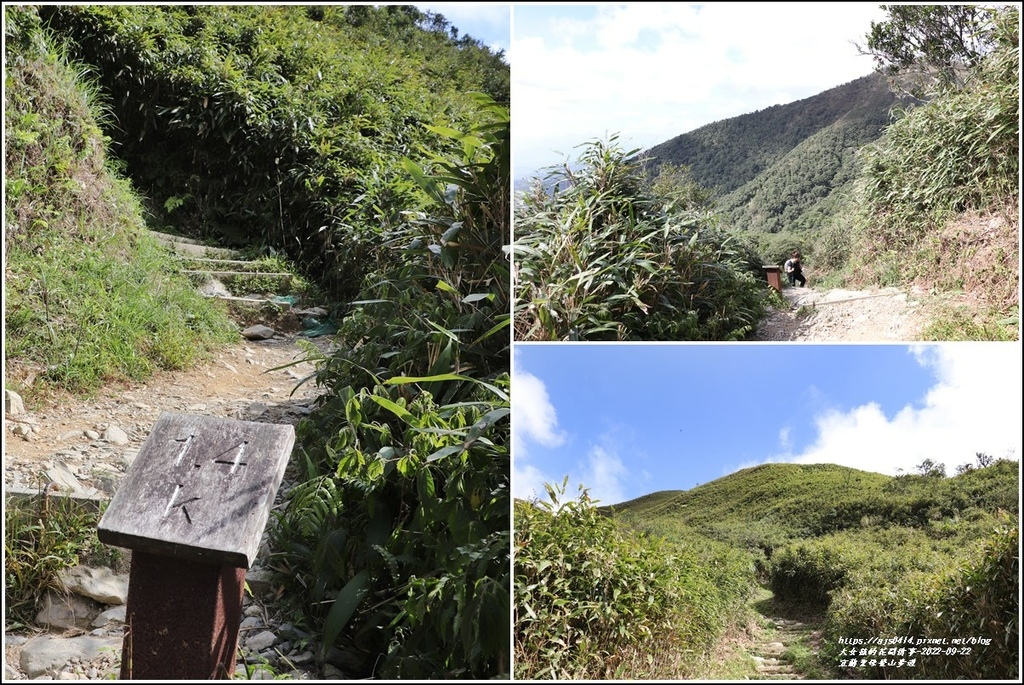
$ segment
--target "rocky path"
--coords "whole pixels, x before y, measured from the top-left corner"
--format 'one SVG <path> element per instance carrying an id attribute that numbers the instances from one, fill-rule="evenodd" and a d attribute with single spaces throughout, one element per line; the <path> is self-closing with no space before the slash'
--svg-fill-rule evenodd
<path id="1" fill-rule="evenodd" d="M 310 412 L 318 391 L 312 382 L 301 384 L 314 370 L 294 337 L 277 335 L 265 340 L 252 340 L 223 349 L 206 363 L 186 371 L 158 374 L 145 383 L 109 388 L 91 400 L 64 400 L 48 406 L 33 406 L 5 397 L 5 403 L 4 460 L 4 493 L 33 497 L 42 489 L 81 500 L 105 500 L 112 495 L 161 412 L 169 411 L 264 422 L 295 424 Z M 101 587 L 78 588 L 64 597 L 48 597 L 34 625 L 4 630 L 4 681 L 27 679 L 108 679 L 118 674 L 127 576 L 99 569 L 96 574 L 105 577 Z M 240 634 L 239 677 L 261 677 L 245 669 L 264 669 L 262 678 L 285 673 L 296 679 L 341 677 L 339 672 L 320 672 L 312 653 L 310 638 L 274 615 L 272 590 L 258 560 L 246 578 L 253 595 L 247 594 Z M 288 489 L 287 475 L 281 491 Z"/>
<path id="2" fill-rule="evenodd" d="M 819 291 L 812 288 L 786 287 L 781 291 L 789 307 L 770 312 L 759 326 L 755 339 L 761 341 L 810 341 L 814 342 L 835 341 L 866 342 L 911 341 L 919 340 L 927 319 L 925 309 L 926 293 L 915 289 L 907 290 L 892 288 L 869 290 L 836 290 Z"/>
<path id="3" fill-rule="evenodd" d="M 759 680 L 789 680 L 820 679 L 828 677 L 817 658 L 821 645 L 822 635 L 819 615 L 776 600 L 770 590 L 763 588 L 752 607 L 759 619 L 752 630 L 748 630 L 737 651 L 741 658 L 752 660 L 755 671 L 747 678 Z"/>
<path id="4" fill-rule="evenodd" d="M 770 590 L 762 587 L 753 599 L 745 619 L 725 631 L 719 642 L 710 652 L 706 671 L 700 679 L 733 681 L 754 680 L 829 680 L 835 677 L 819 656 L 822 643 L 821 616 L 813 610 L 793 606 L 775 600 Z"/>
<path id="5" fill-rule="evenodd" d="M 813 631 L 809 625 L 800 621 L 775 617 L 767 618 L 767 627 L 759 636 L 754 644 L 747 650 L 750 657 L 754 660 L 759 679 L 792 680 L 804 679 L 808 675 L 800 671 L 793 654 L 794 648 L 815 649 L 821 633 Z"/>

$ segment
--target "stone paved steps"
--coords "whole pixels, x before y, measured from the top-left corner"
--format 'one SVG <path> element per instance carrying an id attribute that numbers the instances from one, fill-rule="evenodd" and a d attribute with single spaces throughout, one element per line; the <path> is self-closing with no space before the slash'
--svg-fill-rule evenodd
<path id="1" fill-rule="evenodd" d="M 809 626 L 798 621 L 776 618 L 768 619 L 768 628 L 773 631 L 766 640 L 754 646 L 748 650 L 755 662 L 758 674 L 756 679 L 769 680 L 796 680 L 804 678 L 803 674 L 799 673 L 792 663 L 782 657 L 790 645 L 797 643 L 807 635 Z"/>

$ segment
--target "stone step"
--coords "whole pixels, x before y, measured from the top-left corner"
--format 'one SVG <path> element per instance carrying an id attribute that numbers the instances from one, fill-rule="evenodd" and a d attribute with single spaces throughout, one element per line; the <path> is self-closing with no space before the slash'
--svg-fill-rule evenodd
<path id="1" fill-rule="evenodd" d="M 172 249 L 177 254 L 192 257 L 204 257 L 233 259 L 242 256 L 239 251 L 230 249 L 206 246 L 195 240 L 154 231 L 148 232 L 155 238 Z"/>
<path id="2" fill-rule="evenodd" d="M 755 646 L 751 651 L 765 657 L 777 657 L 786 651 L 786 645 L 780 642 L 774 641 L 772 642 Z"/>
<path id="3" fill-rule="evenodd" d="M 250 276 L 263 277 L 282 278 L 291 279 L 292 273 L 282 272 L 232 271 L 206 270 L 196 270 L 182 269 L 181 273 L 187 274 L 206 275 L 218 277 L 239 276 Z"/>

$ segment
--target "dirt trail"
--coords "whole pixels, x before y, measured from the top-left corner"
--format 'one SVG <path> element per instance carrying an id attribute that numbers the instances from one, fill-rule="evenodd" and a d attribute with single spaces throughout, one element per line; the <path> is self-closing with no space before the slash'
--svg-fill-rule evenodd
<path id="1" fill-rule="evenodd" d="M 904 290 L 896 288 L 865 290 L 839 290 L 819 291 L 812 288 L 787 287 L 781 292 L 788 304 L 788 308 L 771 311 L 759 325 L 755 339 L 761 341 L 850 341 L 867 342 L 918 341 L 928 320 L 925 303 L 928 294 L 918 289 Z"/>
<path id="2" fill-rule="evenodd" d="M 315 370 L 312 364 L 302 361 L 304 352 L 293 337 L 277 337 L 267 341 L 247 341 L 222 348 L 208 361 L 191 369 L 158 373 L 145 382 L 106 388 L 92 399 L 68 399 L 42 406 L 31 406 L 31 398 L 25 397 L 28 412 L 19 422 L 30 422 L 32 433 L 25 438 L 12 437 L 10 416 L 5 421 L 5 484 L 25 481 L 60 461 L 71 464 L 84 485 L 100 485 L 91 482 L 101 461 L 118 461 L 116 452 L 136 452 L 163 411 L 198 414 L 253 421 L 294 424 L 310 412 L 313 400 L 318 391 L 312 382 L 299 384 Z M 114 445 L 100 437 L 109 426 L 115 426 L 126 434 L 127 441 Z"/>

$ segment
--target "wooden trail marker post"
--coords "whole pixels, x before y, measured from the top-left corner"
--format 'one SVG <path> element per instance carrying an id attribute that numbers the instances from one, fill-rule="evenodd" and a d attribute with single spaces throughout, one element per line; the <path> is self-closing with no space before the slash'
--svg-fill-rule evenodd
<path id="1" fill-rule="evenodd" d="M 777 292 L 781 292 L 782 288 L 781 279 L 781 269 L 776 265 L 763 265 L 763 268 L 766 272 L 769 286 L 776 290 Z"/>
<path id="2" fill-rule="evenodd" d="M 132 549 L 120 679 L 144 680 L 225 679 L 233 676 L 246 572 L 254 560 L 296 437 L 292 426 L 166 413 L 162 413 L 98 525 L 98 537 L 103 543 Z"/>

